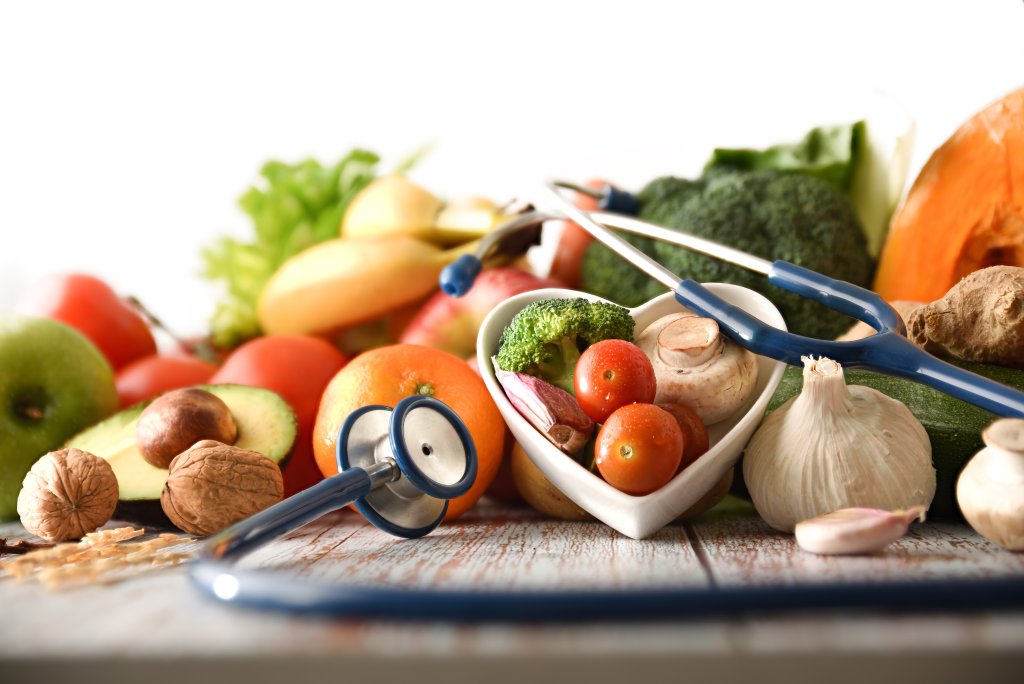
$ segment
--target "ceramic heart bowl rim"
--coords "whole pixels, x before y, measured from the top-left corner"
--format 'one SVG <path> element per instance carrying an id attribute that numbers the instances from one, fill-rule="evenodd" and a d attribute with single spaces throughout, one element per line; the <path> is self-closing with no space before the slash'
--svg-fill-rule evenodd
<path id="1" fill-rule="evenodd" d="M 607 301 L 594 295 L 566 289 L 550 288 L 526 292 L 509 298 L 494 308 L 484 320 L 477 338 L 477 360 L 483 380 L 510 430 L 530 458 L 551 482 L 578 505 L 599 520 L 629 537 L 639 539 L 649 536 L 682 514 L 716 484 L 736 462 L 747 442 L 760 422 L 769 401 L 781 380 L 785 363 L 758 356 L 759 372 L 755 391 L 741 409 L 728 419 L 709 427 L 712 448 L 662 488 L 646 496 L 633 496 L 617 490 L 555 447 L 521 416 L 508 400 L 495 375 L 491 358 L 497 351 L 501 333 L 514 315 L 528 304 L 542 299 L 582 297 L 592 301 Z M 731 284 L 707 283 L 708 290 L 775 327 L 785 331 L 785 323 L 777 308 L 765 297 L 747 288 Z M 659 317 L 683 309 L 670 291 L 630 310 L 639 332 Z"/>

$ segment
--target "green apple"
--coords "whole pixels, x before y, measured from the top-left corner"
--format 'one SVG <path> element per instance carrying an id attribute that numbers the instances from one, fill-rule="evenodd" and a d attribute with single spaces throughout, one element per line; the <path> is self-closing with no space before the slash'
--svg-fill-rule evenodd
<path id="1" fill-rule="evenodd" d="M 53 320 L 0 312 L 0 520 L 16 518 L 16 501 L 24 478 L 33 463 L 44 454 L 61 447 L 65 441 L 84 428 L 113 413 L 119 407 L 112 368 L 99 350 L 80 333 L 66 325 Z"/>

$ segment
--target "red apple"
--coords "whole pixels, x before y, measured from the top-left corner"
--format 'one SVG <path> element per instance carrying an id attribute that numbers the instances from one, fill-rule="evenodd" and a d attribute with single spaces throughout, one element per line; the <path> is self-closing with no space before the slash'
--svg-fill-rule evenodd
<path id="1" fill-rule="evenodd" d="M 400 342 L 407 344 L 418 344 L 439 348 L 461 357 L 469 356 L 475 352 L 477 333 L 486 315 L 497 305 L 509 297 L 524 292 L 549 287 L 561 287 L 561 282 L 548 278 L 542 278 L 523 270 L 510 267 L 486 269 L 479 274 L 470 290 L 463 297 L 453 298 L 441 292 L 436 293 L 423 307 L 403 332 Z"/>
<path id="2" fill-rule="evenodd" d="M 15 305 L 16 312 L 57 320 L 70 326 L 86 336 L 103 354 L 115 370 L 133 361 L 156 353 L 157 345 L 148 325 L 141 315 L 118 296 L 110 286 L 98 278 L 85 274 L 59 274 L 43 279 L 22 295 Z"/>

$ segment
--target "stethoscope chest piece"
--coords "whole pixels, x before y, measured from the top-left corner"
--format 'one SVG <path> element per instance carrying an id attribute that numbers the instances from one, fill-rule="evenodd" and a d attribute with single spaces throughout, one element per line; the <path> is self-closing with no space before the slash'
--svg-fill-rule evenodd
<path id="1" fill-rule="evenodd" d="M 394 408 L 376 405 L 366 406 L 349 415 L 339 433 L 336 450 L 339 473 L 358 467 L 381 483 L 364 496 L 355 500 L 354 505 L 371 523 L 388 532 L 402 537 L 418 537 L 427 534 L 440 524 L 447 510 L 448 500 L 464 494 L 475 480 L 476 464 L 473 442 L 465 426 L 452 410 L 442 403 L 425 396 L 413 396 L 404 399 Z"/>

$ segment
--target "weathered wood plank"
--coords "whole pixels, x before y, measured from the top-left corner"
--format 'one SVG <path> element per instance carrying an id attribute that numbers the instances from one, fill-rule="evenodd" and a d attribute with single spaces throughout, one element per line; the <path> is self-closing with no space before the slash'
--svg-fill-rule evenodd
<path id="1" fill-rule="evenodd" d="M 395 586 L 446 588 L 572 589 L 671 586 L 706 587 L 708 578 L 681 525 L 668 527 L 648 540 L 633 541 L 598 523 L 569 523 L 542 519 L 533 515 L 474 518 L 441 528 L 420 540 L 399 540 L 344 512 L 325 517 L 323 526 L 271 545 L 251 557 L 245 564 L 289 569 L 309 579 Z"/>
<path id="2" fill-rule="evenodd" d="M 792 536 L 774 531 L 760 517 L 713 517 L 694 522 L 691 527 L 708 563 L 709 570 L 715 582 L 723 586 L 740 585 L 788 584 L 843 581 L 872 581 L 966 577 L 976 578 L 1024 575 L 1024 555 L 1008 552 L 989 542 L 963 525 L 915 524 L 906 536 L 880 554 L 857 556 L 820 556 L 800 550 Z"/>
<path id="3" fill-rule="evenodd" d="M 407 656 L 546 656 L 617 657 L 658 656 L 684 663 L 687 657 L 735 657 L 742 654 L 813 655 L 824 653 L 1024 653 L 1024 614 L 954 616 L 806 616 L 680 623 L 513 626 L 500 624 L 464 625 L 315 619 L 227 608 L 207 600 L 189 587 L 183 568 L 175 568 L 114 585 L 51 593 L 37 585 L 0 581 L 0 658 L 64 656 L 248 657 L 346 656 L 387 660 L 397 653 Z M 683 526 L 669 527 L 652 540 L 634 542 L 598 524 L 581 525 L 541 520 L 531 512 L 483 510 L 418 542 L 395 541 L 348 512 L 336 514 L 308 526 L 256 554 L 246 563 L 290 569 L 318 581 L 385 582 L 427 587 L 552 588 L 662 586 L 700 586 L 706 579 Z M 816 581 L 822 571 L 850 579 L 867 567 L 879 577 L 893 576 L 909 567 L 939 574 L 965 568 L 974 573 L 1020 572 L 1020 557 L 998 551 L 963 527 L 921 526 L 910 540 L 882 558 L 830 559 L 823 567 L 793 548 L 790 538 L 772 533 L 753 519 L 707 520 L 691 525 L 717 582 Z M 0 526 L 0 536 L 21 532 L 17 526 Z"/>

